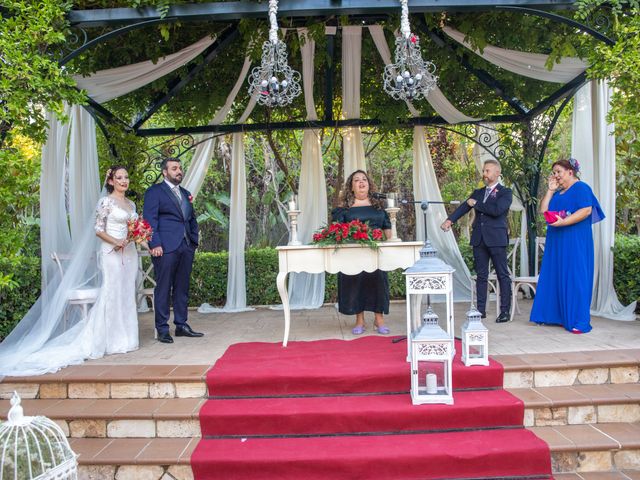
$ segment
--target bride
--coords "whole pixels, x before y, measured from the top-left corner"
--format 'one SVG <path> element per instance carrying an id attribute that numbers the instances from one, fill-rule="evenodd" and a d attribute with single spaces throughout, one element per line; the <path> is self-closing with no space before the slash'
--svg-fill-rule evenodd
<path id="1" fill-rule="evenodd" d="M 138 261 L 135 244 L 128 241 L 128 222 L 138 218 L 134 203 L 124 197 L 129 185 L 128 171 L 122 166 L 116 165 L 107 170 L 105 185 L 108 194 L 100 199 L 96 208 L 93 228 L 89 228 L 74 250 L 72 259 L 62 277 L 51 282 L 55 287 L 46 286 L 40 298 L 14 330 L 0 345 L 0 376 L 35 375 L 54 372 L 63 367 L 80 363 L 89 358 L 99 358 L 107 354 L 127 352 L 138 348 L 138 326 L 135 290 Z M 81 315 L 81 308 L 71 308 L 67 303 L 68 291 L 83 287 L 90 287 L 99 287 L 96 302 L 85 317 Z M 96 249 L 96 236 L 100 240 Z"/>

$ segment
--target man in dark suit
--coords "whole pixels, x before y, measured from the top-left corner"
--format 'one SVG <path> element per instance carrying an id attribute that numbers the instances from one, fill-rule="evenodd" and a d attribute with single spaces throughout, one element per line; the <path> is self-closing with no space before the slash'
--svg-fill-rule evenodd
<path id="1" fill-rule="evenodd" d="M 187 323 L 190 278 L 194 256 L 199 240 L 198 226 L 192 205 L 192 196 L 187 190 L 179 186 L 183 178 L 182 166 L 179 158 L 164 158 L 160 167 L 165 180 L 150 187 L 145 193 L 143 215 L 154 231 L 149 244 L 155 275 L 156 285 L 154 293 L 155 323 L 159 341 L 163 343 L 174 343 L 169 331 L 170 301 L 173 307 L 175 330 L 175 336 L 202 337 L 203 333 L 195 332 Z"/>
<path id="2" fill-rule="evenodd" d="M 475 210 L 476 214 L 472 227 L 472 233 L 470 243 L 473 247 L 475 269 L 477 276 L 476 288 L 477 296 L 477 308 L 485 319 L 489 266 L 490 259 L 495 269 L 500 289 L 500 313 L 496 320 L 499 324 L 510 321 L 511 286 L 511 278 L 508 270 L 507 249 L 509 240 L 508 233 L 507 217 L 512 200 L 512 191 L 499 183 L 501 168 L 499 162 L 492 159 L 485 162 L 483 166 L 483 181 L 486 187 L 475 190 L 466 202 L 456 209 L 440 227 L 447 232 L 455 222 L 471 210 Z"/>

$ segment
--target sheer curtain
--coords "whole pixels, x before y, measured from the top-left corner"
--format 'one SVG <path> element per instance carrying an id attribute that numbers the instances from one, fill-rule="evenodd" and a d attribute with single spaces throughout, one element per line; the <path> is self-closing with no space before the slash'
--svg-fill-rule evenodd
<path id="1" fill-rule="evenodd" d="M 581 179 L 591 186 L 607 218 L 593 227 L 595 259 L 594 282 L 591 310 L 592 315 L 618 320 L 628 321 L 635 320 L 636 301 L 625 307 L 619 301 L 613 286 L 613 253 L 615 222 L 615 203 L 616 199 L 615 188 L 615 138 L 613 134 L 614 126 L 606 123 L 606 115 L 608 111 L 611 94 L 611 90 L 606 82 L 600 81 L 589 83 L 580 89 L 574 98 L 574 125 L 572 143 L 572 156 L 581 163 Z"/>
<path id="2" fill-rule="evenodd" d="M 312 239 L 312 233 L 328 221 L 326 185 L 320 140 L 320 130 L 314 129 L 306 129 L 303 133 L 302 154 L 298 194 L 298 201 L 301 212 L 298 221 L 298 230 L 299 238 L 302 243 L 310 243 Z M 289 288 L 290 304 L 292 309 L 310 309 L 319 307 L 324 303 L 325 274 L 294 273 L 289 274 Z M 299 29 L 298 33 L 303 42 L 301 49 L 303 70 L 302 74 L 307 120 L 317 120 L 317 116 L 313 94 L 314 83 L 313 78 L 314 68 L 315 42 L 308 34 L 307 29 Z"/>
<path id="3" fill-rule="evenodd" d="M 342 59 L 343 115 L 345 119 L 358 119 L 360 115 L 360 91 L 362 26 L 344 26 L 342 30 Z M 363 141 L 360 127 L 348 127 L 343 129 L 344 167 L 343 171 L 345 180 L 353 171 L 360 169 L 366 171 L 366 162 Z"/>
<path id="4" fill-rule="evenodd" d="M 586 70 L 587 64 L 579 58 L 567 57 L 562 58 L 559 63 L 554 63 L 550 71 L 546 66 L 549 56 L 544 54 L 531 53 L 514 50 L 506 49 L 490 45 L 485 46 L 482 52 L 472 47 L 469 43 L 464 41 L 465 34 L 445 25 L 443 30 L 448 36 L 491 63 L 511 72 L 534 79 L 550 82 L 564 83 L 568 82 Z"/>
<path id="5" fill-rule="evenodd" d="M 198 194 L 208 170 L 216 145 L 216 138 L 211 138 L 204 141 L 205 135 L 198 137 L 197 141 L 201 142 L 197 146 L 188 169 L 182 183 L 185 188 L 192 193 L 195 199 Z M 208 125 L 219 125 L 225 120 L 244 82 L 251 64 L 251 60 L 246 57 L 237 80 L 225 103 L 216 113 Z"/>
<path id="6" fill-rule="evenodd" d="M 439 227 L 446 220 L 447 216 L 444 205 L 440 204 L 429 205 L 427 216 L 427 226 L 429 239 L 438 252 L 439 257 L 455 269 L 453 277 L 454 282 L 453 291 L 455 301 L 469 301 L 471 297 L 471 278 L 469 270 L 463 260 L 453 233 L 449 232 L 443 232 Z M 413 148 L 413 174 L 414 198 L 418 200 L 443 201 L 433 166 L 432 159 L 426 140 L 425 127 L 417 125 L 414 129 Z M 416 233 L 419 240 L 425 240 L 423 213 L 419 205 L 415 206 L 416 217 Z"/>

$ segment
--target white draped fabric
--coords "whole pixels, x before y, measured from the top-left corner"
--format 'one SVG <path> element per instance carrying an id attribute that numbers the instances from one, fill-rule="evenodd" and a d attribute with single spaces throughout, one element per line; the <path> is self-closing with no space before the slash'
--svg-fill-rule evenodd
<path id="1" fill-rule="evenodd" d="M 579 89 L 574 100 L 574 117 L 572 147 L 572 156 L 580 161 L 581 171 L 581 179 L 591 186 L 606 216 L 605 220 L 593 226 L 595 259 L 593 294 L 591 308 L 592 315 L 618 320 L 629 321 L 635 320 L 636 301 L 625 307 L 619 301 L 613 286 L 613 254 L 615 223 L 615 204 L 616 200 L 615 187 L 615 147 L 614 126 L 606 123 L 606 116 L 609 109 L 611 90 L 605 81 L 592 82 Z"/>
<path id="2" fill-rule="evenodd" d="M 69 123 L 63 124 L 51 113 L 47 111 L 48 133 L 48 138 L 42 150 L 42 156 L 40 186 L 41 245 L 42 271 L 42 290 L 50 283 L 56 270 L 54 263 L 50 260 L 52 252 L 71 252 L 71 238 L 68 226 L 65 202 L 65 157 L 69 128 Z M 70 107 L 65 107 L 65 114 L 70 115 Z"/>
<path id="3" fill-rule="evenodd" d="M 75 105 L 71 106 L 70 136 L 68 158 L 69 175 L 68 182 L 68 202 L 71 233 L 71 239 L 79 239 L 83 231 L 87 229 L 86 219 L 92 215 L 100 193 L 100 175 L 98 171 L 98 162 L 95 130 L 96 126 L 93 118 L 82 106 Z"/>
<path id="4" fill-rule="evenodd" d="M 485 46 L 482 52 L 472 47 L 470 43 L 464 41 L 465 34 L 445 25 L 443 30 L 448 36 L 491 63 L 511 72 L 534 79 L 550 82 L 564 83 L 568 82 L 586 70 L 587 64 L 579 58 L 569 57 L 564 57 L 549 70 L 546 65 L 549 55 L 524 52 L 502 48 L 490 45 Z"/>
<path id="5" fill-rule="evenodd" d="M 320 138 L 320 130 L 314 129 L 306 129 L 303 133 L 302 153 L 298 195 L 298 205 L 301 212 L 298 218 L 298 237 L 302 243 L 311 243 L 313 232 L 327 222 L 327 202 L 326 185 Z M 317 308 L 323 304 L 324 299 L 325 277 L 324 273 L 319 274 L 299 273 L 294 272 L 289 275 L 289 288 L 290 304 L 292 309 Z M 317 120 L 317 114 L 313 94 L 313 81 L 315 46 L 315 42 L 308 34 L 307 29 L 298 29 L 299 37 L 305 37 L 301 46 L 304 95 L 307 114 L 307 120 Z"/>
<path id="6" fill-rule="evenodd" d="M 348 119 L 356 119 L 360 117 L 360 87 L 362 26 L 344 26 L 342 30 L 342 86 L 343 118 Z M 354 171 L 359 169 L 365 171 L 367 170 L 363 141 L 360 127 L 346 127 L 343 132 L 344 164 L 343 170 L 345 179 Z"/>
<path id="7" fill-rule="evenodd" d="M 196 140 L 199 142 L 193 155 L 192 160 L 186 173 L 182 184 L 195 198 L 201 188 L 215 150 L 216 138 L 211 138 L 205 141 L 206 136 L 201 136 Z M 246 56 L 243 66 L 236 82 L 225 103 L 216 113 L 209 125 L 219 125 L 225 120 L 244 82 L 251 64 L 251 60 Z"/>
<path id="8" fill-rule="evenodd" d="M 454 301 L 468 301 L 471 297 L 471 278 L 470 273 L 461 256 L 455 237 L 452 232 L 444 233 L 439 227 L 446 220 L 447 215 L 443 204 L 433 204 L 428 207 L 427 222 L 427 227 L 429 239 L 441 258 L 456 270 L 453 276 L 454 284 Z M 425 127 L 417 125 L 414 129 L 413 146 L 413 171 L 414 199 L 419 200 L 425 200 L 441 202 L 442 198 L 433 166 L 432 158 L 426 140 Z M 416 205 L 416 235 L 419 240 L 425 240 L 423 212 L 419 205 Z"/>
<path id="9" fill-rule="evenodd" d="M 98 103 L 103 103 L 131 92 L 164 76 L 187 63 L 196 57 L 216 40 L 208 36 L 195 43 L 175 53 L 162 58 L 154 63 L 150 60 L 138 63 L 96 72 L 86 77 L 78 75 L 74 77 L 79 88 L 86 90 L 89 96 Z"/>

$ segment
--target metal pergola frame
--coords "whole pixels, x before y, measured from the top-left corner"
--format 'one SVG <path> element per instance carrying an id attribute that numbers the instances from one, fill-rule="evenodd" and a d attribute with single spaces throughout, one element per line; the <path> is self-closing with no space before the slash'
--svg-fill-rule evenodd
<path id="1" fill-rule="evenodd" d="M 240 132 L 293 129 L 339 128 L 353 126 L 375 126 L 381 123 L 378 119 L 365 119 L 337 120 L 333 118 L 333 61 L 325 73 L 324 118 L 316 121 L 293 121 L 239 124 L 207 125 L 191 127 L 141 128 L 145 122 L 157 111 L 174 97 L 217 56 L 238 37 L 238 20 L 245 18 L 267 18 L 268 4 L 265 0 L 249 1 L 238 1 L 175 5 L 162 16 L 154 7 L 134 8 L 112 8 L 70 11 L 68 17 L 72 28 L 84 33 L 84 43 L 59 61 L 63 65 L 94 46 L 132 31 L 150 26 L 178 22 L 216 22 L 229 24 L 219 34 L 215 42 L 189 64 L 186 73 L 169 79 L 167 92 L 151 100 L 143 112 L 139 112 L 131 124 L 119 119 L 105 107 L 92 101 L 85 107 L 95 118 L 98 125 L 109 139 L 103 122 L 114 122 L 142 137 L 190 136 L 196 134 L 211 134 L 216 135 Z M 421 15 L 414 14 L 445 12 L 476 12 L 501 11 L 531 15 L 567 25 L 608 45 L 616 43 L 598 29 L 556 13 L 575 8 L 576 0 L 409 0 L 409 11 L 414 17 L 412 22 L 418 33 L 426 36 L 439 47 L 447 50 L 467 72 L 492 91 L 514 111 L 510 114 L 489 116 L 477 121 L 452 126 L 439 116 L 398 119 L 398 126 L 409 127 L 416 125 L 440 126 L 463 136 L 476 143 L 499 159 L 527 155 L 541 164 L 552 131 L 562 111 L 578 89 L 587 82 L 586 74 L 580 74 L 534 106 L 529 108 L 488 72 L 471 64 L 469 53 L 459 53 L 459 47 L 441 31 L 429 28 Z M 336 17 L 347 16 L 363 24 L 399 14 L 399 0 L 279 0 L 278 16 L 302 24 L 312 18 L 336 26 Z M 531 137 L 523 144 L 524 152 L 508 152 L 498 144 L 482 142 L 478 139 L 479 123 L 524 124 Z M 85 29 L 98 27 L 112 30 L 88 41 Z M 327 35 L 326 55 L 335 58 L 335 36 Z M 540 176 L 539 172 L 528 181 L 526 191 L 537 192 Z M 535 218 L 535 199 L 526 205 L 530 220 Z M 536 226 L 534 221 L 529 224 L 530 240 L 534 239 Z M 535 252 L 535 242 L 529 241 L 529 253 Z"/>

